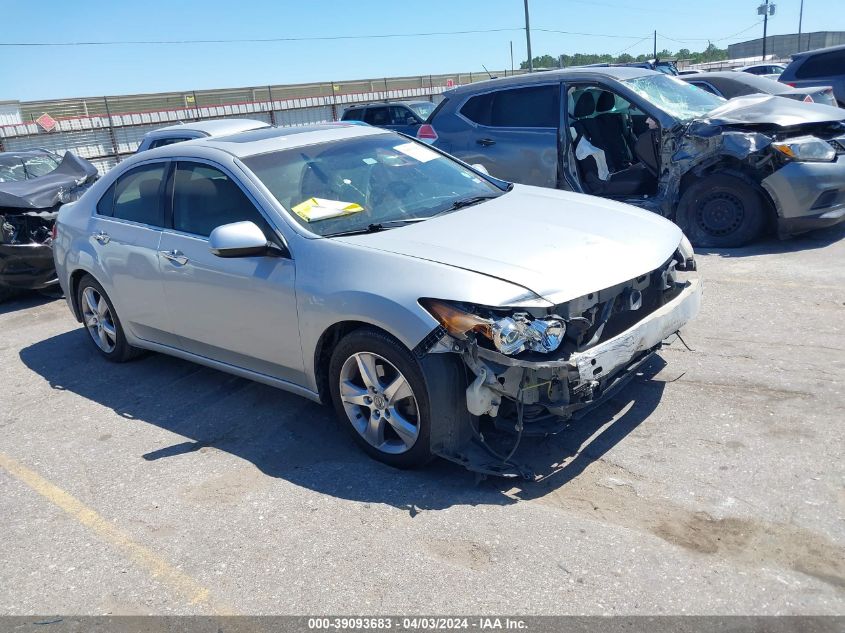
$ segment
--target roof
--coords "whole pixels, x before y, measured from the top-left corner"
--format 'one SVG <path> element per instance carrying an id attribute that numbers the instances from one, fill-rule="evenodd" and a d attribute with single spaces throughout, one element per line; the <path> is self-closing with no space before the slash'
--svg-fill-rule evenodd
<path id="1" fill-rule="evenodd" d="M 656 71 L 642 68 L 622 66 L 584 66 L 512 76 L 482 81 L 457 87 L 444 93 L 451 96 L 497 88 L 505 86 L 517 86 L 530 85 L 536 83 L 547 83 L 551 80 L 556 80 L 602 78 L 622 81 L 651 74 L 663 74 Z"/>
<path id="2" fill-rule="evenodd" d="M 387 101 L 373 102 L 354 104 L 347 107 L 346 110 L 362 108 L 372 106 L 402 105 L 411 105 L 425 103 L 432 103 L 431 101 L 424 99 L 420 99 L 418 100 L 409 100 Z"/>
<path id="3" fill-rule="evenodd" d="M 269 127 L 268 123 L 259 120 L 249 119 L 230 118 L 228 119 L 222 119 L 204 120 L 178 124 L 158 128 L 152 132 L 157 134 L 162 132 L 167 133 L 174 131 L 185 130 L 193 130 L 198 131 L 209 136 L 217 136 L 236 133 L 238 132 L 260 128 Z"/>
<path id="4" fill-rule="evenodd" d="M 769 94 L 781 94 L 793 91 L 794 89 L 787 85 L 766 77 L 741 72 L 731 71 L 715 71 L 683 76 L 682 80 L 689 82 L 703 81 L 719 79 L 747 86 L 757 90 L 763 91 Z"/>
<path id="5" fill-rule="evenodd" d="M 837 45 L 834 46 L 822 48 L 796 53 L 791 56 L 792 59 L 801 58 L 817 54 L 845 50 L 845 45 Z"/>
<path id="6" fill-rule="evenodd" d="M 198 139 L 160 148 L 164 150 L 172 147 L 175 153 L 183 152 L 187 146 L 198 145 L 221 150 L 240 158 L 249 156 L 336 140 L 392 133 L 380 128 L 342 123 L 328 123 L 330 124 L 290 127 L 268 127 L 225 136 Z"/>

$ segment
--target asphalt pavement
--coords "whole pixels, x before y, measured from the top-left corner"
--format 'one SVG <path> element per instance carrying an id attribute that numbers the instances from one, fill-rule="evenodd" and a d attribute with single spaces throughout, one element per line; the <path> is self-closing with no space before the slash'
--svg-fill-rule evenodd
<path id="1" fill-rule="evenodd" d="M 101 359 L 63 301 L 33 293 L 0 305 L 0 614 L 480 614 L 841 614 L 845 612 L 845 481 L 842 423 L 845 419 L 845 230 L 839 227 L 786 242 L 772 241 L 740 250 L 699 253 L 698 263 L 705 286 L 702 314 L 682 332 L 689 349 L 677 342 L 663 350 L 618 396 L 556 438 L 524 442 L 519 453 L 537 467 L 539 481 L 489 479 L 481 482 L 459 467 L 440 461 L 421 471 L 400 472 L 374 462 L 357 449 L 330 410 L 284 392 L 156 353 L 119 366 Z"/>

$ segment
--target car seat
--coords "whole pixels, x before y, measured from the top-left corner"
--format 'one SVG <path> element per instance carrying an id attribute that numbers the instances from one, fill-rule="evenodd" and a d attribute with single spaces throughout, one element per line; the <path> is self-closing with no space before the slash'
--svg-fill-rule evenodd
<path id="1" fill-rule="evenodd" d="M 642 163 L 630 164 L 630 158 L 626 159 L 625 140 L 614 123 L 608 123 L 607 119 L 603 121 L 597 115 L 596 100 L 591 91 L 584 91 L 575 103 L 573 114 L 576 137 L 574 141 L 576 158 L 583 182 L 591 194 L 617 196 L 636 195 L 647 193 L 654 186 L 653 177 Z M 613 108 L 613 94 L 603 90 L 601 97 L 605 108 L 609 110 Z"/>

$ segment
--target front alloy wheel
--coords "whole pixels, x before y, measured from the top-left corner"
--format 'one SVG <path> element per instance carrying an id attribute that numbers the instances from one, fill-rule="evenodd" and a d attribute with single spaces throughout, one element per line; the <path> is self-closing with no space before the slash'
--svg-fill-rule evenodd
<path id="1" fill-rule="evenodd" d="M 420 430 L 418 405 L 410 384 L 404 375 L 391 363 L 380 355 L 369 352 L 357 352 L 347 358 L 340 370 L 339 391 L 344 410 L 352 426 L 367 443 L 378 451 L 392 455 L 402 454 L 412 449 L 418 439 Z"/>

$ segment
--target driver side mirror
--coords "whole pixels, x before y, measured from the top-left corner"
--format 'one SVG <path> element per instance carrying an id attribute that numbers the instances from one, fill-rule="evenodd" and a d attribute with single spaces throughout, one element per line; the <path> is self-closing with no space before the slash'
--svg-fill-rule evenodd
<path id="1" fill-rule="evenodd" d="M 263 231 L 254 223 L 250 221 L 241 221 L 216 227 L 209 236 L 209 247 L 212 254 L 224 258 L 250 257 L 267 255 L 270 251 L 277 250 L 268 240 Z"/>

